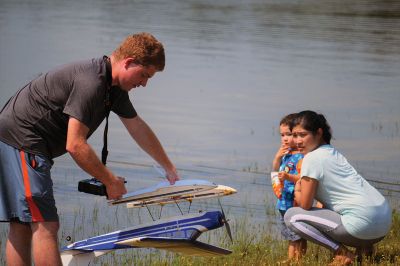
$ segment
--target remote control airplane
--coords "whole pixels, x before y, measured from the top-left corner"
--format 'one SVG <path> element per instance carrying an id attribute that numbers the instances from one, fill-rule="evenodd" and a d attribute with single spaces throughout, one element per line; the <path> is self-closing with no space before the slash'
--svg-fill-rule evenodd
<path id="1" fill-rule="evenodd" d="M 131 248 L 156 248 L 174 252 L 178 252 L 186 255 L 199 256 L 210 256 L 227 255 L 232 251 L 198 241 L 197 238 L 204 232 L 218 228 L 225 225 L 229 237 L 232 241 L 231 231 L 223 210 L 221 205 L 221 211 L 212 211 L 196 213 L 189 213 L 184 215 L 168 218 L 161 219 L 148 223 L 75 242 L 61 249 L 61 256 L 63 265 L 88 265 L 93 258 L 103 255 L 113 250 Z M 108 202 L 112 205 L 126 203 L 128 207 L 146 207 L 150 205 L 158 204 L 162 206 L 169 203 L 177 203 L 183 201 L 191 201 L 197 199 L 226 196 L 236 193 L 236 190 L 230 187 L 219 185 L 203 180 L 181 180 L 170 186 L 168 182 L 163 182 L 156 186 L 144 189 L 131 193 L 126 194 L 122 199 Z"/>
<path id="2" fill-rule="evenodd" d="M 178 180 L 174 185 L 170 185 L 169 182 L 162 182 L 155 186 L 128 193 L 120 200 L 109 201 L 111 205 L 126 203 L 128 208 L 141 207 L 158 204 L 159 205 L 174 203 L 185 201 L 191 202 L 193 200 L 218 197 L 230 195 L 236 193 L 236 190 L 228 186 L 220 185 L 204 180 Z"/>

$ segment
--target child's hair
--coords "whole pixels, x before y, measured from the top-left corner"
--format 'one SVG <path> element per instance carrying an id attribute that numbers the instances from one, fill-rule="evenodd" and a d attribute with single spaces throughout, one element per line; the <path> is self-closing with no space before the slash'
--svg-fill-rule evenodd
<path id="1" fill-rule="evenodd" d="M 296 114 L 294 113 L 286 115 L 282 118 L 279 125 L 285 125 L 289 126 L 290 130 L 292 130 L 293 126 L 294 119 L 296 118 Z"/>
<path id="2" fill-rule="evenodd" d="M 321 128 L 323 132 L 322 139 L 329 145 L 332 137 L 332 133 L 331 128 L 323 114 L 319 114 L 313 111 L 308 110 L 297 113 L 292 125 L 291 130 L 296 126 L 299 125 L 305 129 L 306 130 L 311 132 L 315 135 L 317 132 L 319 128 Z"/>
<path id="3" fill-rule="evenodd" d="M 144 32 L 128 36 L 113 53 L 113 55 L 117 61 L 130 57 L 134 58 L 136 63 L 147 67 L 147 66 L 151 65 L 155 67 L 158 71 L 162 71 L 165 66 L 165 55 L 163 45 L 152 35 L 148 33 Z"/>

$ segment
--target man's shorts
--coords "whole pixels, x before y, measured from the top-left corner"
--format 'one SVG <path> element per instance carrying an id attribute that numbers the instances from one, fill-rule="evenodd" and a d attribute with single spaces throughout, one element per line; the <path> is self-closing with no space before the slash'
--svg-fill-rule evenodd
<path id="1" fill-rule="evenodd" d="M 53 184 L 51 179 L 50 170 L 52 165 L 52 161 L 42 156 L 32 154 L 19 150 L 0 141 L 0 221 L 4 222 L 15 221 L 30 223 L 32 222 L 55 221 L 59 220 L 53 194 Z"/>

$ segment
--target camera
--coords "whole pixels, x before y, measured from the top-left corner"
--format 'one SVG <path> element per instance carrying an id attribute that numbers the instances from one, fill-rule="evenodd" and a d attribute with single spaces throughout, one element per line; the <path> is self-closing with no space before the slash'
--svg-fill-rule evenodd
<path id="1" fill-rule="evenodd" d="M 103 196 L 107 196 L 107 193 L 106 188 L 104 184 L 98 180 L 94 178 L 90 179 L 86 179 L 78 182 L 78 191 L 88 193 L 90 194 Z"/>

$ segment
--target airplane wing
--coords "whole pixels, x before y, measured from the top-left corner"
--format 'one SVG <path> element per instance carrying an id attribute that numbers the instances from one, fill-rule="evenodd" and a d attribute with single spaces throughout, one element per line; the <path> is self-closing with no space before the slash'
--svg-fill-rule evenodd
<path id="1" fill-rule="evenodd" d="M 64 266 L 82 266 L 89 265 L 93 258 L 103 255 L 109 252 L 111 250 L 99 251 L 92 251 L 72 250 L 65 250 L 61 252 L 61 256 L 62 264 Z"/>
<path id="2" fill-rule="evenodd" d="M 138 237 L 118 242 L 117 244 L 125 245 L 129 245 L 133 247 L 144 248 L 152 248 L 163 249 L 169 251 L 181 253 L 186 255 L 195 256 L 214 256 L 227 255 L 232 253 L 232 251 L 208 244 L 194 240 L 172 238 L 152 237 Z"/>
<path id="3" fill-rule="evenodd" d="M 192 180 L 177 180 L 173 186 L 167 181 L 162 182 L 154 186 L 138 190 L 138 191 L 126 193 L 122 198 L 123 199 L 108 201 L 112 205 L 124 203 L 132 201 L 150 201 L 156 199 L 160 199 L 180 196 L 186 194 L 194 193 L 211 189 L 212 189 L 218 186 L 211 182 L 204 180 L 198 180 L 196 179 Z"/>
<path id="4" fill-rule="evenodd" d="M 222 185 L 218 185 L 215 187 L 204 191 L 192 191 L 179 194 L 181 195 L 167 196 L 159 196 L 149 197 L 145 199 L 131 200 L 127 201 L 127 208 L 142 207 L 148 205 L 155 205 L 157 204 L 162 205 L 179 202 L 210 198 L 220 197 L 230 195 L 236 193 L 236 190 L 230 187 Z"/>

